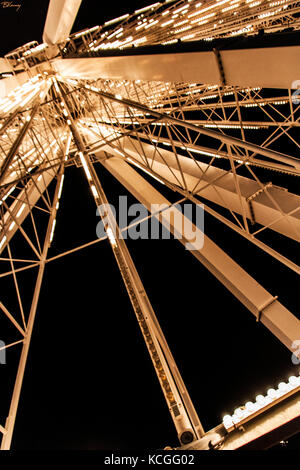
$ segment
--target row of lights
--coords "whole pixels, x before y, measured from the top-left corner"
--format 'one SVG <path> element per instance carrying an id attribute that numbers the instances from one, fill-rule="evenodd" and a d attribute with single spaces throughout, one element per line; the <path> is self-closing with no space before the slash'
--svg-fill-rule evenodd
<path id="1" fill-rule="evenodd" d="M 247 125 L 242 125 L 244 126 L 238 125 L 231 125 L 223 124 L 219 123 L 221 124 L 205 124 L 204 127 L 211 128 L 216 128 L 235 129 L 239 129 L 243 128 L 244 129 L 255 130 L 263 128 L 268 126 Z"/>
<path id="2" fill-rule="evenodd" d="M 82 151 L 79 152 L 79 157 L 90 186 L 90 188 L 97 204 L 99 203 L 99 195 L 96 187 L 94 183 L 93 178 L 89 169 L 88 164 L 84 155 Z M 115 248 L 117 245 L 116 239 L 113 232 L 111 228 L 107 225 L 105 228 L 108 238 L 112 246 Z M 123 153 L 122 156 L 124 156 Z"/>
<path id="3" fill-rule="evenodd" d="M 288 380 L 288 382 L 280 382 L 277 389 L 270 388 L 265 396 L 261 395 L 261 394 L 256 397 L 255 402 L 248 402 L 243 406 L 236 409 L 232 415 L 225 415 L 223 418 L 223 424 L 226 429 L 230 431 L 267 409 L 272 405 L 274 405 L 284 399 L 300 390 L 300 376 L 291 376 Z"/>
<path id="4" fill-rule="evenodd" d="M 222 14 L 235 10 L 233 15 L 237 15 L 237 9 L 241 4 L 240 0 L 219 0 L 203 8 L 202 1 L 193 6 L 190 1 L 184 5 L 174 10 L 168 9 L 157 15 L 155 10 L 161 7 L 162 3 L 158 2 L 136 11 L 131 17 L 127 14 L 109 21 L 103 25 L 107 27 L 131 19 L 135 15 L 139 15 L 135 23 L 129 24 L 128 32 L 134 30 L 138 33 L 149 29 L 156 25 L 155 33 L 153 32 L 152 37 L 159 32 L 161 28 L 166 28 L 169 36 L 165 41 L 160 41 L 160 44 L 166 45 L 175 43 L 179 39 L 186 41 L 193 39 L 198 33 L 197 31 L 187 35 L 180 34 L 193 28 L 206 24 L 210 21 L 215 21 L 214 18 L 217 13 Z M 114 37 L 118 38 L 123 36 L 126 32 L 122 26 L 111 33 L 108 31 L 102 34 L 100 38 L 101 42 L 97 47 L 95 44 L 100 42 L 96 40 L 90 43 L 90 50 L 122 48 L 130 46 L 137 46 L 142 43 L 148 42 L 151 43 L 151 37 L 135 38 L 135 32 L 124 40 L 119 40 L 112 42 L 106 42 Z M 253 32 L 254 28 L 252 24 L 247 24 L 242 28 L 228 32 L 232 36 Z M 287 8 L 287 4 L 272 12 L 268 11 L 257 15 L 257 18 L 263 19 L 269 16 L 273 16 Z M 253 8 L 261 5 L 262 1 L 246 0 L 244 7 Z M 283 0 L 266 5 L 263 5 L 258 13 L 262 12 L 262 8 L 271 8 L 276 5 L 283 3 L 289 0 Z M 213 24 L 213 30 L 217 31 L 218 24 L 226 28 L 226 24 L 223 19 Z M 148 11 L 155 16 L 150 17 L 143 14 Z M 213 40 L 213 36 L 205 39 Z M 191 5 L 194 10 L 189 10 Z M 174 39 L 174 35 L 180 36 Z M 178 27 L 185 25 L 182 29 Z M 212 13 L 211 10 L 218 10 Z"/>
<path id="5" fill-rule="evenodd" d="M 53 241 L 54 233 L 56 225 L 56 217 L 57 211 L 59 207 L 59 203 L 62 193 L 63 186 L 64 180 L 64 174 L 61 175 L 60 183 L 58 191 L 56 207 L 55 208 L 54 217 L 52 223 L 52 227 L 51 229 L 49 242 L 51 243 Z M 65 162 L 68 158 L 69 154 L 72 135 L 70 132 L 68 136 L 69 137 L 65 136 L 62 138 L 62 142 L 63 141 L 67 138 L 66 148 L 64 158 Z M 38 178 L 38 182 L 40 178 L 41 180 L 42 174 L 38 177 Z M 56 151 L 57 151 L 59 147 L 57 146 L 55 150 Z"/>

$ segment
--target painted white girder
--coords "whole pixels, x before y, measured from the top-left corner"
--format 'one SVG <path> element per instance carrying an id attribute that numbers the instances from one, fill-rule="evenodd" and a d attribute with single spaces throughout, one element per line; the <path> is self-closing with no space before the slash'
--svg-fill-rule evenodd
<path id="1" fill-rule="evenodd" d="M 43 41 L 49 45 L 53 45 L 62 42 L 67 39 L 71 31 L 74 22 L 78 12 L 82 0 L 50 0 L 43 35 Z"/>
<path id="2" fill-rule="evenodd" d="M 292 347 L 293 341 L 300 337 L 300 321 L 290 312 L 275 298 L 259 284 L 231 258 L 211 240 L 204 233 L 204 243 L 201 249 L 192 250 L 191 253 L 231 292 L 289 349 L 293 351 Z M 170 206 L 170 202 L 155 189 L 142 177 L 125 161 L 120 157 L 105 158 L 105 155 L 99 156 L 100 160 L 103 165 L 129 192 L 151 212 L 151 204 L 166 204 Z M 176 221 L 176 215 L 173 219 L 164 211 L 157 217 L 166 228 L 170 227 L 170 231 L 174 233 Z M 185 245 L 185 240 L 183 238 L 178 240 Z"/>
<path id="3" fill-rule="evenodd" d="M 132 158 L 138 163 L 147 167 L 152 170 L 154 174 L 175 185 L 184 187 L 184 182 L 190 192 L 197 186 L 195 193 L 221 206 L 230 208 L 234 212 L 242 214 L 242 207 L 235 186 L 233 173 L 229 173 L 222 169 L 197 161 L 197 163 L 191 158 L 179 155 L 175 156 L 173 152 L 160 148 L 158 152 L 154 152 L 153 146 L 129 137 L 123 137 L 118 141 L 121 147 L 116 148 L 107 144 L 102 147 L 101 151 L 106 151 L 113 155 L 119 156 L 118 148 L 121 148 L 127 156 Z M 264 226 L 270 225 L 271 229 L 298 241 L 300 240 L 300 196 L 293 194 L 278 187 L 271 186 L 257 195 L 251 202 L 253 207 L 256 222 Z M 251 219 L 250 209 L 246 199 L 250 197 L 262 189 L 260 184 L 252 179 L 236 175 L 240 189 L 242 201 L 247 217 Z M 283 218 L 279 210 L 265 192 L 267 192 L 285 214 L 293 213 Z M 182 179 L 181 172 L 183 173 L 184 181 Z"/>
<path id="4" fill-rule="evenodd" d="M 180 82 L 222 84 L 220 73 L 214 51 L 138 55 L 118 57 L 101 57 L 66 59 L 55 59 L 52 63 L 53 68 L 62 76 L 83 79 L 92 79 L 103 78 L 108 79 Z M 300 63 L 298 59 L 300 52 L 300 46 L 278 47 L 250 49 L 228 50 L 220 52 L 227 85 L 273 88 L 291 88 L 292 84 L 300 74 Z"/>

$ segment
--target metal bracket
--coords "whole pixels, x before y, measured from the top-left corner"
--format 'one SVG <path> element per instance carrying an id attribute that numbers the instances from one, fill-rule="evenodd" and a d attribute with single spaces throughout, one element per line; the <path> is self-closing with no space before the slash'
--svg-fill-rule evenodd
<path id="1" fill-rule="evenodd" d="M 213 51 L 215 55 L 219 71 L 221 84 L 224 86 L 226 85 L 226 81 L 224 68 L 221 55 L 219 49 L 215 48 L 214 47 Z"/>
<path id="2" fill-rule="evenodd" d="M 260 194 L 270 187 L 274 186 L 273 185 L 272 182 L 270 182 L 266 183 L 263 187 L 264 188 L 261 188 L 251 195 L 247 197 L 247 201 L 251 201 Z"/>
<path id="3" fill-rule="evenodd" d="M 268 182 L 270 183 L 265 184 L 263 188 L 261 188 L 251 195 L 246 198 L 246 202 L 248 203 L 250 214 L 250 220 L 252 225 L 254 225 L 256 221 L 255 220 L 255 216 L 252 202 L 254 198 L 255 198 L 260 194 L 270 187 L 273 187 L 272 182 Z"/>
<path id="4" fill-rule="evenodd" d="M 278 299 L 278 296 L 275 296 L 270 299 L 264 304 L 259 308 L 256 318 L 256 321 L 259 322 L 261 318 L 261 316 L 264 310 L 268 307 L 275 301 Z"/>

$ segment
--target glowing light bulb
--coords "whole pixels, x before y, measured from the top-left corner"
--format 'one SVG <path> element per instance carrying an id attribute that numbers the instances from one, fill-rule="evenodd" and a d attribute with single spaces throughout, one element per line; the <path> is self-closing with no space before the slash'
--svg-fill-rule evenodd
<path id="1" fill-rule="evenodd" d="M 255 410 L 255 408 L 254 403 L 250 402 L 247 402 L 245 405 L 246 410 L 250 412 L 256 411 Z"/>
<path id="2" fill-rule="evenodd" d="M 225 415 L 223 418 L 223 423 L 225 427 L 226 428 L 231 427 L 233 424 L 232 417 L 229 415 Z"/>
<path id="3" fill-rule="evenodd" d="M 27 204 L 23 203 L 16 216 L 18 218 L 22 213 L 26 206 L 26 205 Z"/>
<path id="4" fill-rule="evenodd" d="M 234 411 L 234 415 L 238 417 L 238 418 L 242 418 L 244 415 L 244 411 L 243 409 L 239 407 L 240 408 L 238 408 Z"/>
<path id="5" fill-rule="evenodd" d="M 94 196 L 94 197 L 98 198 L 98 193 L 96 187 L 93 185 L 91 185 L 91 190 Z"/>
<path id="6" fill-rule="evenodd" d="M 275 390 L 271 388 L 272 389 L 269 389 L 267 393 L 268 397 L 270 397 L 272 399 L 276 398 L 276 392 Z"/>
<path id="7" fill-rule="evenodd" d="M 7 239 L 8 238 L 4 235 L 0 243 L 0 249 L 2 249 L 2 248 L 5 243 Z"/>
<path id="8" fill-rule="evenodd" d="M 288 382 L 289 380 L 290 385 L 295 386 L 300 385 L 300 380 L 299 376 L 298 378 L 294 376 L 290 376 L 292 377 L 289 377 Z"/>
<path id="9" fill-rule="evenodd" d="M 280 384 L 279 382 L 278 389 L 282 392 L 286 392 L 288 389 L 288 385 L 286 383 L 282 382 Z"/>
<path id="10" fill-rule="evenodd" d="M 264 399 L 263 395 L 258 395 L 256 398 L 256 402 L 261 406 L 263 406 L 265 403 L 265 397 Z"/>

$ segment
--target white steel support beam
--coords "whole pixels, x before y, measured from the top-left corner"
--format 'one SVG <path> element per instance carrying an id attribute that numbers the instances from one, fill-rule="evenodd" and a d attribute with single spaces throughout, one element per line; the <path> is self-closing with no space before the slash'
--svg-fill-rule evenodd
<path id="1" fill-rule="evenodd" d="M 289 350 L 293 351 L 292 346 L 294 341 L 300 337 L 300 321 L 290 312 L 274 297 L 259 284 L 231 258 L 204 234 L 204 244 L 202 249 L 190 251 L 233 295 L 234 295 L 274 334 Z M 113 157 L 108 159 L 102 158 L 101 162 L 106 169 L 111 173 L 151 212 L 151 204 L 164 204 L 171 205 L 168 200 L 164 197 L 147 182 L 120 157 Z M 170 223 L 170 218 L 167 217 L 166 211 L 163 211 L 160 216 L 161 223 L 168 228 L 174 233 L 176 227 Z M 185 245 L 184 237 L 181 241 Z"/>
<path id="2" fill-rule="evenodd" d="M 175 82 L 205 83 L 222 84 L 219 70 L 214 51 L 204 51 L 202 52 L 193 52 L 106 57 L 77 58 L 73 59 L 57 59 L 53 61 L 53 67 L 61 76 L 82 79 L 95 79 L 99 78 L 123 80 L 137 80 Z M 300 46 L 287 46 L 266 48 L 230 50 L 220 51 L 226 79 L 226 85 L 253 87 L 258 86 L 268 88 L 290 88 L 293 81 L 300 76 L 300 64 L 298 59 L 300 52 Z"/>
<path id="3" fill-rule="evenodd" d="M 65 41 L 68 37 L 70 33 L 82 0 L 50 0 L 47 15 L 46 21 L 43 34 L 43 41 L 49 45 L 53 45 Z"/>
<path id="4" fill-rule="evenodd" d="M 119 145 L 126 156 L 133 158 L 136 162 L 172 184 L 179 186 L 180 177 L 183 172 L 187 190 L 219 205 L 228 208 L 237 213 L 242 213 L 241 206 L 234 184 L 234 174 L 199 161 L 195 162 L 192 158 L 177 155 L 163 148 L 159 148 L 159 152 L 153 152 L 153 146 L 141 141 L 137 141 L 130 137 L 119 138 Z M 267 191 L 260 191 L 262 188 L 258 182 L 252 179 L 237 175 L 243 204 L 248 218 L 250 219 L 250 208 L 247 203 L 248 198 L 259 192 L 252 202 L 256 222 L 268 227 L 273 230 L 298 241 L 300 240 L 300 196 L 291 193 L 277 187 L 268 187 Z M 102 150 L 106 151 L 118 157 L 119 151 L 111 145 L 107 144 L 102 146 Z M 148 167 L 145 167 L 145 155 L 147 159 Z M 273 199 L 278 203 L 278 207 L 274 204 Z M 283 218 L 282 213 L 288 214 Z"/>
<path id="5" fill-rule="evenodd" d="M 259 240 L 253 236 L 248 232 L 244 230 L 236 224 L 231 221 L 214 210 L 210 206 L 205 205 L 205 211 L 210 214 L 223 223 L 238 233 L 252 243 L 276 259 L 299 275 L 300 275 L 300 266 L 293 262 L 289 259 L 279 253 L 268 245 Z M 191 195 L 185 196 L 194 203 L 199 204 L 199 199 Z M 174 187 L 173 189 L 178 192 L 185 195 L 184 191 Z"/>
<path id="6" fill-rule="evenodd" d="M 104 221 L 112 249 L 114 254 L 135 312 L 140 327 L 149 353 L 163 392 L 180 441 L 182 443 L 203 436 L 204 432 L 196 411 L 187 390 L 152 307 L 146 292 L 115 219 L 112 213 L 109 209 L 109 205 L 102 187 L 88 155 L 85 155 L 86 162 L 90 173 L 92 177 L 91 181 L 96 189 L 96 194 L 93 190 L 96 204 L 99 206 L 104 204 L 107 208 L 107 213 L 105 214 Z"/>

